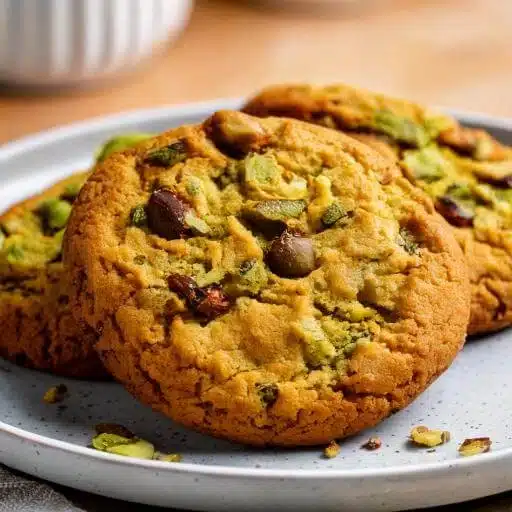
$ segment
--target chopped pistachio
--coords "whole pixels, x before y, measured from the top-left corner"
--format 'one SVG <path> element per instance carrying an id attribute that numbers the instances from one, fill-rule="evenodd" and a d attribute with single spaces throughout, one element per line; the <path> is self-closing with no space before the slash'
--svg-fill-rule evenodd
<path id="1" fill-rule="evenodd" d="M 404 156 L 402 160 L 402 165 L 411 173 L 413 178 L 418 180 L 422 180 L 429 183 L 442 179 L 446 174 L 447 169 L 451 164 L 445 158 L 440 149 L 433 145 L 431 145 L 418 150 L 413 150 L 404 152 Z"/>
<path id="2" fill-rule="evenodd" d="M 70 216 L 72 207 L 70 203 L 64 200 L 54 198 L 47 200 L 40 205 L 38 212 L 42 215 L 50 229 L 60 229 L 64 228 Z"/>
<path id="3" fill-rule="evenodd" d="M 256 386 L 257 392 L 263 405 L 266 407 L 268 407 L 274 404 L 278 398 L 279 390 L 278 386 L 275 384 L 257 384 Z"/>
<path id="4" fill-rule="evenodd" d="M 147 225 L 147 215 L 146 210 L 144 205 L 140 205 L 135 207 L 131 210 L 130 217 L 130 221 L 131 225 L 138 227 L 142 227 Z"/>
<path id="5" fill-rule="evenodd" d="M 191 176 L 188 180 L 185 187 L 188 194 L 192 196 L 197 196 L 200 192 L 202 187 L 202 183 L 200 179 L 194 176 Z"/>
<path id="6" fill-rule="evenodd" d="M 96 163 L 99 163 L 115 152 L 122 151 L 131 147 L 142 141 L 151 137 L 153 135 L 142 133 L 128 133 L 121 135 L 115 136 L 106 141 L 96 152 Z"/>
<path id="7" fill-rule="evenodd" d="M 196 215 L 193 210 L 189 210 L 185 213 L 184 220 L 186 225 L 195 233 L 199 235 L 205 235 L 210 232 L 210 228 L 207 223 Z"/>
<path id="8" fill-rule="evenodd" d="M 445 194 L 449 196 L 453 197 L 457 199 L 473 199 L 473 194 L 469 184 L 465 183 L 453 183 L 446 189 Z"/>
<path id="9" fill-rule="evenodd" d="M 247 156 L 244 161 L 245 179 L 246 183 L 269 184 L 277 181 L 281 173 L 278 165 L 275 159 L 270 156 L 253 153 Z"/>
<path id="10" fill-rule="evenodd" d="M 345 211 L 338 203 L 334 202 L 327 207 L 322 216 L 321 219 L 322 224 L 327 227 L 334 225 L 337 222 L 343 217 L 347 215 Z"/>
<path id="11" fill-rule="evenodd" d="M 257 260 L 256 259 L 252 259 L 250 260 L 246 260 L 240 265 L 240 269 L 239 270 L 241 275 L 243 275 L 250 271 L 254 266 L 257 262 Z"/>
<path id="12" fill-rule="evenodd" d="M 415 147 L 423 147 L 429 142 L 430 137 L 426 129 L 421 125 L 407 118 L 401 117 L 387 110 L 376 111 L 374 117 L 375 128 L 379 131 L 389 136 L 396 141 L 405 143 Z"/>
<path id="13" fill-rule="evenodd" d="M 337 457 L 340 451 L 340 447 L 338 443 L 337 442 L 333 440 L 329 444 L 324 450 L 324 456 L 329 459 Z"/>
<path id="14" fill-rule="evenodd" d="M 410 439 L 414 444 L 424 446 L 432 447 L 447 443 L 450 439 L 450 434 L 448 431 L 436 430 L 431 430 L 424 426 L 417 426 L 412 429 L 410 435 Z"/>
<path id="15" fill-rule="evenodd" d="M 250 208 L 245 211 L 245 215 L 255 220 L 280 221 L 285 221 L 291 218 L 297 218 L 306 209 L 306 202 L 303 200 L 287 200 L 277 199 L 258 202 Z"/>
<path id="16" fill-rule="evenodd" d="M 382 440 L 378 437 L 370 437 L 367 442 L 362 445 L 362 449 L 363 448 L 367 450 L 372 451 L 379 449 L 382 445 Z"/>
<path id="17" fill-rule="evenodd" d="M 153 165 L 163 167 L 171 167 L 180 162 L 184 161 L 187 157 L 187 146 L 184 140 L 180 140 L 161 148 L 149 150 L 144 159 L 144 162 Z"/>
<path id="18" fill-rule="evenodd" d="M 153 444 L 149 443 L 149 442 L 142 439 L 139 439 L 134 442 L 127 444 L 117 444 L 106 448 L 106 452 L 118 455 L 142 459 L 153 459 L 155 451 Z"/>
<path id="19" fill-rule="evenodd" d="M 62 402 L 65 398 L 68 392 L 67 387 L 63 384 L 59 384 L 59 385 L 51 387 L 46 391 L 43 397 L 43 401 L 46 403 L 51 404 Z"/>
<path id="20" fill-rule="evenodd" d="M 23 260 L 25 255 L 23 248 L 18 245 L 14 244 L 11 244 L 7 249 L 7 253 L 6 257 L 8 262 L 12 264 L 17 263 Z"/>
<path id="21" fill-rule="evenodd" d="M 411 232 L 405 227 L 401 227 L 399 231 L 398 243 L 408 254 L 412 255 L 417 254 L 419 246 Z"/>
<path id="22" fill-rule="evenodd" d="M 128 437 L 114 433 L 103 432 L 98 434 L 93 438 L 91 443 L 94 448 L 100 451 L 105 451 L 109 448 L 119 445 L 124 444 L 129 444 L 134 442 L 134 437 L 132 436 Z"/>
<path id="23" fill-rule="evenodd" d="M 162 462 L 178 463 L 182 461 L 182 456 L 179 454 L 166 454 L 158 452 L 155 452 L 154 457 L 153 455 L 153 460 L 164 461 Z"/>
<path id="24" fill-rule="evenodd" d="M 133 258 L 133 262 L 138 265 L 143 265 L 146 261 L 146 256 L 142 255 L 137 255 Z"/>
<path id="25" fill-rule="evenodd" d="M 314 366 L 321 366 L 330 362 L 336 356 L 336 349 L 329 340 L 318 322 L 315 318 L 305 318 L 299 323 L 292 324 L 298 335 L 303 339 L 305 347 L 305 357 L 308 363 Z"/>
<path id="26" fill-rule="evenodd" d="M 82 183 L 69 183 L 65 188 L 62 194 L 61 195 L 61 199 L 69 200 L 73 201 L 78 195 L 82 187 Z"/>
<path id="27" fill-rule="evenodd" d="M 490 450 L 492 442 L 489 437 L 484 437 L 480 438 L 473 438 L 465 439 L 464 441 L 458 448 L 460 455 L 465 456 L 471 456 L 487 452 Z"/>
<path id="28" fill-rule="evenodd" d="M 96 435 L 92 440 L 92 446 L 97 450 L 119 455 L 143 459 L 152 459 L 155 453 L 155 450 L 153 444 L 140 438 L 132 437 L 127 437 L 113 433 L 105 433 L 107 432 Z"/>

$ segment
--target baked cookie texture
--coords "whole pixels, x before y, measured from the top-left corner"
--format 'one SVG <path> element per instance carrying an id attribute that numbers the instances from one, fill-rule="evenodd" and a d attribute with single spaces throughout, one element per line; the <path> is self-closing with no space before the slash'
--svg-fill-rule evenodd
<path id="1" fill-rule="evenodd" d="M 434 199 L 437 209 L 451 225 L 468 261 L 472 291 L 471 315 L 468 330 L 470 335 L 498 330 L 512 324 L 512 149 L 500 143 L 485 131 L 463 127 L 455 119 L 410 102 L 343 85 L 319 87 L 308 85 L 283 85 L 267 88 L 250 101 L 243 110 L 257 116 L 271 116 L 280 115 L 299 119 L 340 130 L 356 137 L 387 155 L 394 153 L 409 179 L 422 188 Z"/>
<path id="2" fill-rule="evenodd" d="M 293 120 L 275 118 L 259 119 L 237 112 L 220 111 L 200 125 L 177 128 L 125 152 L 114 154 L 98 166 L 76 200 L 64 241 L 64 261 L 72 281 L 72 306 L 77 318 L 84 319 L 101 335 L 96 347 L 107 369 L 138 399 L 189 427 L 212 435 L 254 445 L 313 445 L 350 435 L 376 423 L 405 406 L 447 368 L 463 344 L 469 313 L 469 283 L 463 255 L 447 224 L 436 214 L 429 198 L 402 176 L 396 164 L 356 141 L 335 131 Z"/>
<path id="3" fill-rule="evenodd" d="M 70 377 L 93 379 L 101 379 L 108 376 L 92 346 L 97 337 L 85 322 L 76 322 L 71 312 L 61 257 L 62 236 L 71 208 L 72 203 L 86 179 L 88 173 L 78 173 L 58 183 L 36 196 L 17 204 L 0 216 L 0 224 L 2 231 L 2 246 L 0 250 L 0 329 L 2 333 L 0 340 L 0 356 L 23 366 Z"/>
<path id="4" fill-rule="evenodd" d="M 0 356 L 23 366 L 68 377 L 94 380 L 110 378 L 92 346 L 97 338 L 93 330 L 84 322 L 77 322 L 71 313 L 66 275 L 63 267 L 61 255 L 62 238 L 73 203 L 89 173 L 82 172 L 60 181 L 40 194 L 14 205 L 0 217 L 0 327 L 2 334 L 0 341 Z M 110 138 L 98 150 L 94 161 L 99 162 L 114 152 L 130 147 L 150 136 L 142 133 L 127 133 Z"/>

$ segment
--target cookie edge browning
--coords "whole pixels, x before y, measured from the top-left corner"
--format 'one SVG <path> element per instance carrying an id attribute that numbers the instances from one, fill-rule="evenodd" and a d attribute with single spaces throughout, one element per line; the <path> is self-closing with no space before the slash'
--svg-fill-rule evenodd
<path id="1" fill-rule="evenodd" d="M 59 303 L 60 287 L 66 287 L 63 265 L 57 263 L 48 263 L 44 269 L 33 269 L 25 273 L 33 276 L 40 275 L 45 282 L 45 293 L 38 295 L 34 294 L 26 296 L 13 292 L 0 293 L 0 328 L 3 334 L 0 343 L 0 356 L 20 366 L 65 377 L 92 380 L 106 380 L 110 378 L 93 347 L 96 337 L 91 328 L 83 322 L 79 325 L 67 306 L 64 311 Z M 49 187 L 13 205 L 0 215 L 0 219 L 18 216 L 28 210 L 34 210 L 44 200 L 61 195 L 66 186 L 75 183 L 77 179 L 86 178 L 88 171 L 80 171 L 55 183 Z M 16 278 L 19 274 L 15 273 L 12 277 Z M 61 314 L 55 315 L 59 309 Z M 4 277 L 9 278 L 10 273 Z"/>
<path id="2" fill-rule="evenodd" d="M 497 262 L 504 257 L 508 258 L 512 268 L 512 253 L 503 245 L 496 246 L 481 242 L 473 237 L 467 237 L 467 230 L 453 227 L 456 238 L 460 243 L 466 256 L 471 260 L 470 269 L 472 296 L 470 321 L 468 325 L 468 335 L 492 333 L 512 325 L 512 270 L 508 279 L 504 279 L 506 272 L 493 276 L 484 271 L 484 265 L 476 263 L 480 261 L 488 261 L 489 252 L 486 248 L 497 249 L 500 255 L 490 255 Z M 319 92 L 329 86 L 309 84 L 290 83 L 270 86 L 262 90 L 254 96 L 242 107 L 242 111 L 261 117 L 281 115 L 317 124 L 323 125 L 315 116 L 325 113 L 335 121 L 336 125 L 331 127 L 353 137 L 370 146 L 383 154 L 392 157 L 392 151 L 386 151 L 386 142 L 376 139 L 372 140 L 372 136 L 364 133 L 343 132 L 345 123 L 327 98 L 322 98 Z M 406 106 L 420 113 L 426 108 L 413 102 L 378 93 L 362 88 L 356 88 L 339 83 L 332 86 L 361 92 L 377 100 L 389 101 Z M 459 122 L 447 116 L 457 128 Z M 473 254 L 482 254 L 481 258 L 471 259 Z"/>
<path id="3" fill-rule="evenodd" d="M 103 267 L 101 253 L 112 240 L 112 229 L 107 226 L 117 216 L 128 213 L 123 209 L 126 199 L 126 183 L 137 185 L 139 180 L 133 168 L 136 157 L 154 146 L 163 146 L 180 137 L 194 135 L 204 138 L 204 132 L 211 130 L 211 122 L 220 122 L 227 113 L 217 113 L 203 125 L 179 128 L 168 132 L 139 147 L 113 156 L 99 166 L 80 194 L 72 213 L 64 243 L 64 258 L 73 282 L 72 308 L 78 318 L 84 318 L 102 334 L 97 347 L 106 366 L 137 398 L 188 426 L 208 434 L 254 445 L 286 445 L 291 446 L 321 444 L 335 437 L 344 437 L 374 425 L 396 410 L 404 407 L 449 366 L 463 344 L 469 313 L 469 288 L 467 271 L 460 248 L 445 222 L 435 212 L 430 200 L 398 173 L 391 176 L 418 202 L 418 223 L 428 222 L 424 229 L 437 248 L 438 274 L 435 279 L 442 282 L 443 286 L 426 286 L 433 289 L 425 294 L 425 276 L 410 276 L 410 285 L 414 290 L 410 307 L 418 309 L 418 302 L 426 304 L 425 318 L 418 318 L 413 330 L 427 341 L 419 346 L 404 333 L 388 332 L 387 347 L 381 347 L 404 355 L 404 360 L 417 362 L 399 370 L 410 374 L 411 382 L 397 389 L 388 389 L 380 395 L 370 395 L 376 371 L 393 372 L 393 362 L 380 364 L 378 354 L 363 354 L 350 364 L 358 365 L 359 376 L 349 375 L 342 380 L 343 398 L 338 394 L 330 400 L 320 399 L 315 401 L 315 414 L 329 418 L 331 429 L 325 429 L 325 421 L 300 423 L 270 436 L 261 429 L 253 429 L 246 433 L 227 433 L 226 428 L 204 427 L 200 419 L 189 417 L 176 418 L 171 405 L 164 396 L 161 385 L 141 363 L 141 359 L 151 361 L 154 356 L 152 347 L 148 345 L 142 354 L 129 342 L 113 318 L 129 300 L 130 288 L 114 269 Z M 282 126 L 295 122 L 306 130 L 331 138 L 341 145 L 350 146 L 359 155 L 369 155 L 369 160 L 385 170 L 379 177 L 389 176 L 393 164 L 347 136 L 298 121 L 279 120 Z M 336 416 L 331 410 L 336 407 L 340 421 L 349 426 L 343 430 L 334 427 Z M 432 316 L 433 310 L 443 316 L 436 322 Z M 427 368 L 423 368 L 425 357 L 432 357 Z M 423 324 L 427 325 L 429 336 L 425 335 Z M 125 364 L 119 365 L 119 359 L 126 359 Z"/>

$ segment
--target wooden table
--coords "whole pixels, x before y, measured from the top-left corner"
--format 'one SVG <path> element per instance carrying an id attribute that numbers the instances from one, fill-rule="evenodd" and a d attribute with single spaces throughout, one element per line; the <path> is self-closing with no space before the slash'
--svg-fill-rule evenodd
<path id="1" fill-rule="evenodd" d="M 433 104 L 467 109 L 512 117 L 512 0 L 361 0 L 362 7 L 320 14 L 314 17 L 310 14 L 252 8 L 242 0 L 224 1 L 200 0 L 188 29 L 178 42 L 137 72 L 94 89 L 62 91 L 58 93 L 23 94 L 9 89 L 0 89 L 0 143 L 37 131 L 64 123 L 128 109 L 247 94 L 268 83 L 285 81 L 346 82 L 401 95 Z"/>
<path id="2" fill-rule="evenodd" d="M 28 93 L 6 88 L 0 89 L 0 143 L 60 124 L 129 109 L 248 94 L 269 83 L 286 81 L 347 82 L 437 105 L 479 111 L 502 116 L 512 116 L 512 0 L 360 0 L 368 6 L 320 14 L 315 17 L 304 13 L 266 10 L 251 7 L 242 1 L 200 0 L 186 32 L 177 43 L 137 72 L 94 89 L 38 93 Z M 456 510 L 512 511 L 512 496 L 506 495 L 461 507 Z M 88 510 L 101 511 L 115 507 L 112 501 L 72 491 L 65 492 Z M 124 510 L 157 510 L 123 504 Z M 455 506 L 441 509 L 455 511 Z"/>

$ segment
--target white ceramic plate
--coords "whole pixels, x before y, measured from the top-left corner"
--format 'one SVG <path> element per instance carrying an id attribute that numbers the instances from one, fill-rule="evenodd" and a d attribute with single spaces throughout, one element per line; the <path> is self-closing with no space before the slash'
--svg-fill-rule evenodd
<path id="1" fill-rule="evenodd" d="M 374 429 L 344 442 L 339 457 L 330 460 L 322 458 L 321 449 L 279 450 L 256 450 L 202 436 L 182 428 L 138 403 L 116 384 L 69 381 L 18 368 L 0 360 L 0 462 L 30 474 L 83 490 L 142 503 L 197 510 L 282 510 L 304 511 L 400 510 L 458 502 L 512 489 L 512 397 L 510 385 L 510 359 L 512 331 L 470 341 L 451 368 L 407 409 L 393 416 Z M 57 179 L 89 164 L 94 148 L 111 134 L 134 130 L 159 131 L 179 124 L 199 121 L 215 109 L 239 106 L 239 99 L 191 105 L 177 108 L 135 112 L 65 127 L 21 140 L 0 148 L 0 204 L 2 208 L 44 187 Z M 142 437 L 153 441 L 159 450 L 182 453 L 184 462 L 178 464 L 136 460 L 110 455 L 87 448 L 95 423 L 114 422 L 123 424 Z M 406 443 L 410 428 L 420 424 L 450 430 L 453 441 L 432 451 L 413 448 Z M 488 436 L 493 440 L 492 452 L 465 459 L 457 455 L 457 445 L 466 438 Z M 461 116 L 463 120 L 494 129 L 497 136 L 512 143 L 512 121 L 491 119 L 479 116 Z M 44 404 L 41 399 L 47 387 L 62 382 L 69 386 L 70 396 L 61 407 Z M 378 435 L 384 443 L 379 451 L 369 452 L 359 447 L 370 435 Z"/>

